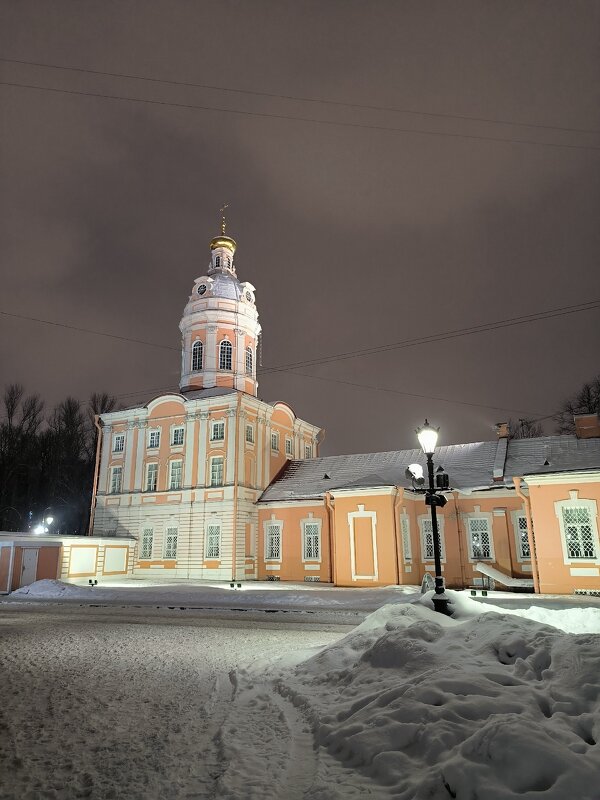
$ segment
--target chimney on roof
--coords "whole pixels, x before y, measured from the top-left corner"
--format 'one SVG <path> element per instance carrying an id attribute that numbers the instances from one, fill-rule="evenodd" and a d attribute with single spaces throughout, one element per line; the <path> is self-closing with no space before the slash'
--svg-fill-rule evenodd
<path id="1" fill-rule="evenodd" d="M 509 437 L 509 429 L 508 422 L 496 423 L 495 428 L 498 439 L 503 439 Z"/>
<path id="2" fill-rule="evenodd" d="M 575 429 L 576 438 L 580 439 L 595 438 L 600 437 L 600 416 L 596 413 L 584 414 L 574 415 Z"/>

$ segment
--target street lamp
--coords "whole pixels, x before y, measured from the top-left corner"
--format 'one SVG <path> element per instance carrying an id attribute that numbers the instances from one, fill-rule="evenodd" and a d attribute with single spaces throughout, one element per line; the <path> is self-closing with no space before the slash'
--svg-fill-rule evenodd
<path id="1" fill-rule="evenodd" d="M 426 419 L 423 427 L 417 429 L 416 433 L 422 449 L 427 458 L 428 486 L 425 490 L 425 503 L 431 508 L 431 515 L 435 573 L 435 584 L 434 595 L 432 599 L 436 612 L 451 615 L 448 605 L 449 599 L 445 592 L 444 581 L 441 571 L 441 562 L 440 545 L 437 520 L 437 507 L 443 508 L 447 501 L 444 495 L 435 491 L 447 489 L 449 485 L 448 476 L 440 466 L 437 472 L 434 484 L 434 470 L 433 457 L 438 436 L 439 428 L 432 428 Z"/>

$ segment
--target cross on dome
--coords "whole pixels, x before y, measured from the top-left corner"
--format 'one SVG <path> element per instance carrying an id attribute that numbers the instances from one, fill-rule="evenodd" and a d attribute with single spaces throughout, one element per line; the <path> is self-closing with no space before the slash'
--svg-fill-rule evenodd
<path id="1" fill-rule="evenodd" d="M 214 251 L 220 248 L 223 248 L 230 252 L 230 258 L 232 259 L 237 246 L 235 240 L 226 235 L 226 227 L 227 223 L 225 214 L 225 210 L 230 206 L 226 202 L 220 209 L 222 217 L 221 226 L 221 235 L 216 237 L 211 240 L 210 245 L 211 251 Z"/>

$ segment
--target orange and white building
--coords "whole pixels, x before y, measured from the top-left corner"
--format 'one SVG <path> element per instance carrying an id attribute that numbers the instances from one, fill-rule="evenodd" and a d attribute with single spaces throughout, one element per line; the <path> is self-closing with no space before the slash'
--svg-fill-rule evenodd
<path id="1" fill-rule="evenodd" d="M 98 420 L 101 433 L 91 524 L 91 540 L 128 542 L 127 574 L 178 579 L 315 581 L 358 587 L 420 583 L 425 573 L 433 573 L 433 542 L 429 510 L 404 476 L 407 464 L 425 460 L 418 450 L 319 458 L 321 428 L 298 418 L 285 402 L 267 403 L 257 397 L 256 360 L 260 333 L 254 286 L 238 279 L 234 260 L 237 243 L 223 232 L 210 242 L 211 258 L 206 273 L 195 280 L 180 324 L 182 348 L 180 392 L 159 396 L 142 406 L 105 414 Z M 443 571 L 448 587 L 486 586 L 486 582 L 549 593 L 600 592 L 600 553 L 598 511 L 600 503 L 600 424 L 596 414 L 577 418 L 577 434 L 509 442 L 506 425 L 499 425 L 494 441 L 438 447 L 434 460 L 448 472 L 451 486 L 446 506 L 438 512 Z M 63 573 L 66 579 L 83 577 Z"/>

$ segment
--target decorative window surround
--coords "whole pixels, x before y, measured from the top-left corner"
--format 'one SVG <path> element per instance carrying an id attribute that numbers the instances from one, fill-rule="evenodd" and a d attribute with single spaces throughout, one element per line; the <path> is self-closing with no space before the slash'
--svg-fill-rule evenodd
<path id="1" fill-rule="evenodd" d="M 405 563 L 410 563 L 412 560 L 412 552 L 410 534 L 410 520 L 408 514 L 404 513 L 400 518 L 401 527 L 402 547 L 403 558 Z"/>
<path id="2" fill-rule="evenodd" d="M 224 472 L 224 456 L 215 456 L 210 459 L 210 487 L 223 486 Z"/>
<path id="3" fill-rule="evenodd" d="M 425 514 L 418 517 L 418 522 L 420 533 L 422 557 L 423 562 L 434 562 L 433 535 L 431 518 L 430 514 Z M 446 563 L 445 538 L 444 533 L 445 519 L 442 515 L 438 515 L 437 518 L 438 531 L 440 544 L 440 562 Z"/>
<path id="4" fill-rule="evenodd" d="M 511 512 L 512 522 L 516 545 L 517 560 L 520 562 L 529 562 L 531 558 L 528 536 L 527 519 L 526 515 L 523 511 L 519 510 Z"/>
<path id="5" fill-rule="evenodd" d="M 125 433 L 116 433 L 113 437 L 113 453 L 121 453 L 124 451 L 125 437 Z"/>
<path id="6" fill-rule="evenodd" d="M 159 427 L 154 429 L 148 429 L 148 443 L 147 445 L 148 449 L 158 449 L 160 445 L 160 431 Z"/>
<path id="7" fill-rule="evenodd" d="M 495 561 L 493 538 L 493 515 L 489 513 L 482 513 L 479 506 L 475 506 L 473 513 L 465 515 L 465 525 L 466 529 L 469 560 L 473 562 L 482 561 Z"/>
<path id="8" fill-rule="evenodd" d="M 150 492 L 156 492 L 157 488 L 158 470 L 158 463 L 151 463 L 146 465 L 145 491 Z"/>
<path id="9" fill-rule="evenodd" d="M 151 559 L 153 551 L 153 528 L 143 528 L 140 546 L 140 550 L 139 559 Z"/>
<path id="10" fill-rule="evenodd" d="M 254 428 L 251 424 L 247 424 L 246 426 L 245 435 L 245 439 L 246 443 L 253 444 L 254 444 Z"/>
<path id="11" fill-rule="evenodd" d="M 320 563 L 322 559 L 321 536 L 322 521 L 318 518 L 314 518 L 313 514 L 309 512 L 309 517 L 305 519 L 301 520 L 303 562 L 307 561 Z"/>
<path id="12" fill-rule="evenodd" d="M 231 342 L 224 340 L 220 343 L 219 350 L 219 370 L 226 371 L 232 371 L 232 354 L 233 350 Z"/>
<path id="13" fill-rule="evenodd" d="M 165 559 L 172 560 L 176 559 L 177 555 L 177 550 L 178 528 L 175 526 L 170 526 L 166 528 L 165 533 L 163 555 Z"/>
<path id="14" fill-rule="evenodd" d="M 264 529 L 264 539 L 265 561 L 274 562 L 281 562 L 282 558 L 282 541 L 283 521 L 276 519 L 273 513 L 270 520 L 265 521 L 263 525 Z"/>
<path id="15" fill-rule="evenodd" d="M 216 518 L 212 518 L 207 521 L 205 528 L 205 541 L 204 556 L 205 560 L 220 560 L 221 544 L 221 520 Z"/>
<path id="16" fill-rule="evenodd" d="M 589 499 L 579 499 L 578 494 L 579 490 L 571 490 L 569 500 L 555 502 L 554 506 L 560 529 L 564 564 L 578 564 L 585 562 L 596 564 L 600 564 L 600 545 L 598 536 L 597 513 L 597 504 L 595 500 Z M 579 551 L 582 555 L 576 555 Z"/>
<path id="17" fill-rule="evenodd" d="M 245 365 L 246 375 L 251 377 L 253 374 L 253 352 L 251 347 L 247 347 L 245 351 Z"/>
<path id="18" fill-rule="evenodd" d="M 182 488 L 182 483 L 183 461 L 178 459 L 179 460 L 173 460 L 169 462 L 169 490 L 178 490 Z"/>
<path id="19" fill-rule="evenodd" d="M 203 344 L 201 340 L 196 340 L 193 345 L 192 350 L 192 363 L 191 367 L 192 371 L 201 371 L 203 368 Z"/>
<path id="20" fill-rule="evenodd" d="M 225 437 L 225 420 L 217 420 L 212 422 L 211 423 L 211 442 L 220 441 L 224 441 Z"/>
<path id="21" fill-rule="evenodd" d="M 180 425 L 176 425 L 171 428 L 171 446 L 183 446 L 184 442 L 185 432 L 185 427 Z"/>
<path id="22" fill-rule="evenodd" d="M 312 457 L 312 445 L 309 445 L 305 444 L 304 449 L 304 455 L 305 459 L 311 459 Z"/>
<path id="23" fill-rule="evenodd" d="M 111 466 L 110 493 L 113 494 L 117 494 L 121 493 L 122 489 L 122 466 Z"/>
<path id="24" fill-rule="evenodd" d="M 277 452 L 279 452 L 279 432 L 275 431 L 271 431 L 271 450 Z"/>
<path id="25" fill-rule="evenodd" d="M 347 516 L 348 520 L 350 540 L 351 570 L 352 580 L 378 580 L 377 532 L 376 534 L 377 514 L 373 511 L 365 511 L 365 506 L 359 503 L 357 512 L 349 512 Z M 371 522 L 372 540 L 372 547 L 374 570 L 374 575 L 358 575 L 356 572 L 356 560 L 354 531 L 355 521 L 358 518 L 370 518 Z"/>
<path id="26" fill-rule="evenodd" d="M 291 438 L 287 437 L 285 439 L 285 454 L 289 456 L 293 456 L 293 441 Z"/>

